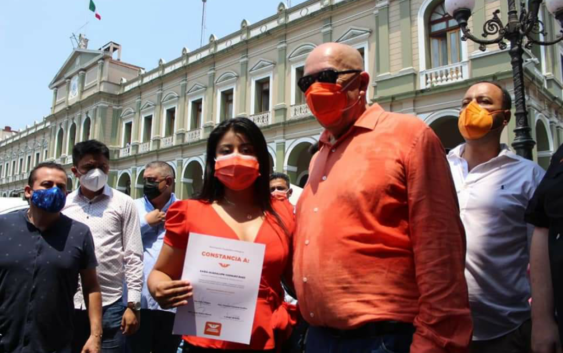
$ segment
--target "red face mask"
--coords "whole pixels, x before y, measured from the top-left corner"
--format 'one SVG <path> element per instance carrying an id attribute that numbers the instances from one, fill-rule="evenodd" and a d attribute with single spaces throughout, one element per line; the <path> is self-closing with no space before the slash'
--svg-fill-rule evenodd
<path id="1" fill-rule="evenodd" d="M 253 184 L 260 174 L 259 171 L 259 164 L 256 157 L 243 155 L 237 153 L 233 153 L 228 155 L 219 157 L 216 159 L 215 168 L 215 175 L 226 188 L 237 191 L 245 190 Z"/>
<path id="2" fill-rule="evenodd" d="M 343 112 L 355 106 L 360 100 L 360 96 L 355 103 L 347 107 L 348 103 L 348 99 L 346 93 L 346 89 L 358 76 L 357 76 L 344 87 L 337 83 L 327 83 L 317 82 L 313 83 L 305 93 L 307 104 L 312 113 L 317 119 L 322 126 L 331 126 L 341 118 Z"/>

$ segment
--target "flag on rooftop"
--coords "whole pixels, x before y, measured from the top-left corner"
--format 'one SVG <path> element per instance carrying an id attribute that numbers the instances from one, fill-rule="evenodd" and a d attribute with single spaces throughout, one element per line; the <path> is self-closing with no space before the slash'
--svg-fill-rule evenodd
<path id="1" fill-rule="evenodd" d="M 89 7 L 90 11 L 94 12 L 95 13 L 95 17 L 99 20 L 101 20 L 101 17 L 99 13 L 97 12 L 96 11 L 96 6 L 93 0 L 90 0 Z"/>

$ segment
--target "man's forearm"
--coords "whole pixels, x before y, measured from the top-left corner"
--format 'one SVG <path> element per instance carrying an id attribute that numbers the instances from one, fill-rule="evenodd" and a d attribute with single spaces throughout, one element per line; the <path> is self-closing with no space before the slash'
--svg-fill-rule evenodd
<path id="1" fill-rule="evenodd" d="M 103 329 L 102 328 L 102 305 L 101 292 L 98 286 L 97 290 L 86 293 L 85 290 L 84 297 L 86 302 L 90 324 L 91 335 L 101 338 Z"/>

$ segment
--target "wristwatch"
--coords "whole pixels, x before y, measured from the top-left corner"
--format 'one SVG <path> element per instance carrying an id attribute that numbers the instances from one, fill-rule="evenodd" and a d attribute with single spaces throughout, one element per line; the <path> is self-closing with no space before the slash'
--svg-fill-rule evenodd
<path id="1" fill-rule="evenodd" d="M 141 303 L 139 302 L 128 302 L 127 307 L 134 311 L 139 311 L 141 308 Z"/>

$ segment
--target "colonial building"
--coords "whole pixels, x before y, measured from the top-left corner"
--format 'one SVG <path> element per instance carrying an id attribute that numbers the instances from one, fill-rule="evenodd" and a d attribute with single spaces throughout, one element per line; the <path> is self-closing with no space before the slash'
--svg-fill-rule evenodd
<path id="1" fill-rule="evenodd" d="M 355 46 L 363 55 L 365 67 L 371 78 L 368 97 L 388 110 L 416 115 L 432 127 L 448 150 L 463 141 L 456 127 L 461 99 L 469 84 L 483 80 L 495 80 L 512 92 L 512 76 L 508 52 L 491 45 L 483 52 L 472 42 L 462 40 L 457 22 L 445 13 L 442 0 L 310 0 L 290 8 L 281 3 L 276 14 L 252 25 L 243 19 L 238 30 L 223 38 L 210 37 L 207 45 L 194 51 L 183 48 L 172 62 L 159 61 L 157 67 L 148 71 L 120 60 L 121 47 L 112 41 L 98 50 L 87 50 L 87 40 L 83 38 L 49 85 L 53 98 L 50 114 L 39 123 L 24 128 L 0 141 L 0 195 L 13 196 L 21 194 L 30 169 L 43 160 L 57 160 L 69 170 L 68 188 L 77 188 L 78 182 L 70 173 L 72 148 L 75 143 L 94 138 L 106 143 L 112 151 L 109 184 L 135 197 L 141 196 L 143 166 L 154 159 L 170 162 L 177 174 L 176 192 L 182 199 L 191 196 L 202 184 L 206 138 L 215 125 L 224 120 L 237 116 L 247 116 L 260 125 L 266 137 L 273 170 L 288 172 L 294 184 L 303 185 L 308 178 L 307 169 L 311 157 L 308 148 L 318 140 L 322 129 L 311 115 L 295 82 L 303 75 L 304 61 L 309 52 L 323 42 L 336 41 Z M 563 46 L 533 48 L 526 52 L 526 92 L 533 137 L 537 142 L 533 157 L 545 168 L 551 155 L 563 140 L 563 77 L 562 70 Z M 495 10 L 501 9 L 501 17 L 506 22 L 507 2 L 503 0 L 477 0 L 470 26 L 477 35 Z M 546 39 L 553 39 L 560 29 L 542 5 L 541 16 L 548 32 Z M 513 120 L 503 136 L 505 144 L 513 142 Z"/>

